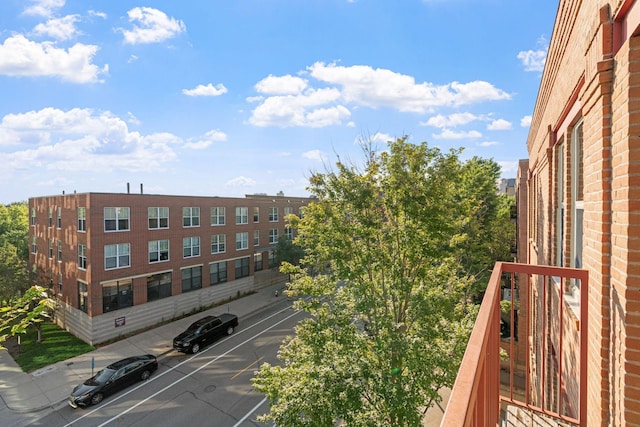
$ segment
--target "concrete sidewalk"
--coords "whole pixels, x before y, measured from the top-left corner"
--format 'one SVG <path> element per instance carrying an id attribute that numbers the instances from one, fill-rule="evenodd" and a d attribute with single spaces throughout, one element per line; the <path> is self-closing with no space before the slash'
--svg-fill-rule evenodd
<path id="1" fill-rule="evenodd" d="M 17 427 L 28 426 L 54 409 L 66 403 L 67 398 L 74 387 L 91 376 L 91 363 L 94 359 L 94 373 L 110 363 L 130 355 L 151 353 L 159 357 L 173 351 L 172 346 L 172 339 L 194 321 L 208 314 L 233 313 L 239 316 L 241 329 L 243 325 L 243 320 L 283 300 L 283 283 L 266 287 L 253 294 L 219 306 L 141 333 L 105 346 L 88 353 L 54 364 L 30 373 L 23 372 L 6 350 L 0 350 L 0 419 L 3 426 Z M 442 404 L 429 409 L 423 421 L 423 426 L 439 426 L 448 398 L 448 391 L 443 397 Z M 275 296 L 275 289 L 279 289 L 279 297 Z"/>

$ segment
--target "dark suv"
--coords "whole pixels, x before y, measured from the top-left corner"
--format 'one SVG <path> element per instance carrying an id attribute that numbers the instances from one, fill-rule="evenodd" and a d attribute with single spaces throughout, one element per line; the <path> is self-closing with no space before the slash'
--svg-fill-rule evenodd
<path id="1" fill-rule="evenodd" d="M 195 322 L 188 327 L 187 330 L 177 336 L 173 340 L 173 348 L 178 351 L 196 353 L 204 346 L 215 340 L 224 334 L 231 335 L 238 325 L 238 317 L 233 314 L 225 313 L 218 316 L 207 316 Z"/>

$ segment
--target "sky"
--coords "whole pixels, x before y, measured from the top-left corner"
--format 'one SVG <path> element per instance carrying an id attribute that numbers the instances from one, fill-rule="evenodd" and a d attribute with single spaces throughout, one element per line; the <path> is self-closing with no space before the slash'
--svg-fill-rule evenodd
<path id="1" fill-rule="evenodd" d="M 515 178 L 518 159 L 527 158 L 526 141 L 557 8 L 557 1 L 523 0 L 257 0 L 198 1 L 151 0 L 1 0 L 0 5 L 0 204 L 25 201 L 29 198 L 67 193 L 102 192 L 139 192 L 142 184 L 144 193 L 236 197 L 259 193 L 306 196 L 310 174 L 330 170 L 338 160 L 358 166 L 364 161 L 362 142 L 372 143 L 379 151 L 386 149 L 388 141 L 399 137 L 445 150 L 463 148 L 462 161 L 475 156 L 494 159 L 502 168 L 502 178 Z"/>

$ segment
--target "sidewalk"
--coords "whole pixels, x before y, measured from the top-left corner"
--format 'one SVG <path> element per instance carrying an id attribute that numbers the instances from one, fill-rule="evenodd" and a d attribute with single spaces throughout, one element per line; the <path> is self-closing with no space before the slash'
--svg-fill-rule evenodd
<path id="1" fill-rule="evenodd" d="M 94 358 L 94 373 L 111 363 L 127 356 L 148 353 L 160 356 L 172 351 L 172 339 L 187 328 L 192 322 L 206 315 L 230 312 L 239 316 L 241 329 L 243 319 L 271 305 L 283 300 L 282 289 L 284 284 L 277 284 L 260 289 L 256 293 L 158 327 L 105 346 L 85 354 L 51 365 L 30 373 L 23 372 L 6 350 L 0 350 L 0 416 L 3 425 L 16 426 L 27 425 L 37 417 L 45 415 L 38 412 L 54 408 L 65 402 L 74 387 L 91 376 L 91 362 Z M 275 289 L 280 289 L 279 296 L 275 296 Z"/>

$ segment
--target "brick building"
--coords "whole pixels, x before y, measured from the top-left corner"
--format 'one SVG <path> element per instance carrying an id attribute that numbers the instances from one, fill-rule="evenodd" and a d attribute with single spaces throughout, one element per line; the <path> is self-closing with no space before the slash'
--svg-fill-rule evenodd
<path id="1" fill-rule="evenodd" d="M 256 289 L 283 278 L 274 270 L 274 250 L 280 236 L 293 236 L 284 219 L 287 214 L 300 215 L 302 208 L 310 202 L 310 198 L 260 195 L 248 195 L 242 198 L 204 197 L 107 193 L 84 193 L 31 198 L 29 202 L 30 228 L 30 266 L 42 282 L 47 282 L 57 296 L 56 320 L 61 326 L 90 343 L 99 343 Z"/>
<path id="2" fill-rule="evenodd" d="M 527 142 L 529 160 L 520 164 L 519 195 L 518 221 L 526 223 L 526 236 L 519 223 L 519 262 L 586 269 L 589 273 L 589 289 L 584 291 L 577 282 L 566 282 L 558 292 L 569 316 L 562 318 L 565 324 L 548 324 L 551 335 L 546 342 L 553 350 L 555 334 L 559 328 L 564 328 L 567 349 L 573 347 L 571 340 L 578 340 L 579 312 L 576 308 L 581 292 L 588 291 L 588 338 L 586 366 L 578 366 L 575 354 L 558 354 L 553 351 L 547 361 L 530 363 L 538 378 L 560 368 L 564 386 L 562 390 L 546 389 L 548 399 L 557 399 L 561 393 L 565 413 L 576 416 L 578 393 L 586 391 L 588 416 L 583 425 L 604 426 L 640 425 L 640 242 L 640 35 L 640 1 L 560 0 Z M 534 331 L 532 346 L 544 345 L 542 338 L 548 331 Z M 532 295 L 533 300 L 556 295 L 539 287 Z M 588 377 L 586 384 L 577 384 L 578 372 L 586 369 Z M 549 313 L 535 313 L 541 317 Z"/>

